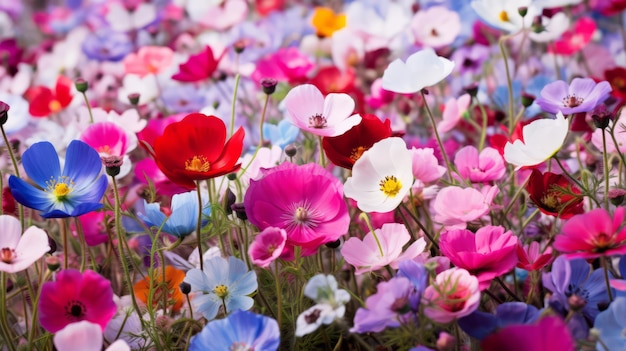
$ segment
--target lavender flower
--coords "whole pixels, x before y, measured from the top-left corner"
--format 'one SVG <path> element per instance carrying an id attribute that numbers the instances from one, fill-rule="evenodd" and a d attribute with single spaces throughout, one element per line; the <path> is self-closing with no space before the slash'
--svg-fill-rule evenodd
<path id="1" fill-rule="evenodd" d="M 599 104 L 605 101 L 608 97 L 612 89 L 608 81 L 604 81 L 596 84 L 594 80 L 589 78 L 574 78 L 569 86 L 565 81 L 556 81 L 545 86 L 541 91 L 541 97 L 535 101 L 544 111 L 556 114 L 560 111 L 564 114 L 571 114 L 591 111 Z"/>

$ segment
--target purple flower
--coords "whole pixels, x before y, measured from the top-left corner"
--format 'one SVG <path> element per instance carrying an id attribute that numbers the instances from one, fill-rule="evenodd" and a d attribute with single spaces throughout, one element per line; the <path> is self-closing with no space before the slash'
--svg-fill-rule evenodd
<path id="1" fill-rule="evenodd" d="M 101 30 L 94 33 L 90 33 L 85 39 L 82 45 L 83 53 L 90 59 L 98 61 L 112 61 L 114 62 L 122 60 L 125 56 L 133 50 L 133 45 L 129 37 L 124 33 L 107 30 Z"/>
<path id="2" fill-rule="evenodd" d="M 531 305 L 528 305 L 522 302 L 508 302 L 497 306 L 495 315 L 479 311 L 478 310 L 471 314 L 458 320 L 459 325 L 463 331 L 472 337 L 481 340 L 501 328 L 515 324 L 526 324 L 535 322 L 539 316 L 539 312 L 537 308 Z"/>
<path id="3" fill-rule="evenodd" d="M 574 78 L 569 86 L 565 81 L 555 81 L 545 86 L 541 91 L 541 96 L 535 101 L 544 111 L 556 114 L 560 111 L 564 114 L 569 114 L 592 111 L 597 105 L 605 101 L 608 97 L 612 89 L 608 81 L 604 81 L 596 84 L 594 80 L 589 78 Z"/>
<path id="4" fill-rule="evenodd" d="M 176 113 L 189 113 L 200 110 L 205 107 L 206 103 L 205 101 L 204 92 L 191 85 L 185 85 L 181 86 L 173 86 L 164 90 L 162 95 L 162 99 L 167 109 Z"/>

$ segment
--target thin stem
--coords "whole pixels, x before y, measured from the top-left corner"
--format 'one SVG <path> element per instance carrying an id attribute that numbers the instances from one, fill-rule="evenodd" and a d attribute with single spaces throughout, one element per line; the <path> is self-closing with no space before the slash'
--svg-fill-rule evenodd
<path id="1" fill-rule="evenodd" d="M 231 121 L 230 127 L 229 130 L 229 136 L 232 136 L 234 132 L 235 118 L 235 113 L 237 96 L 240 78 L 240 74 L 238 72 L 235 77 L 235 83 L 233 95 L 232 100 Z"/>
<path id="2" fill-rule="evenodd" d="M 326 167 L 326 161 L 325 154 L 323 149 L 322 138 L 321 136 L 318 136 L 319 157 L 319 161 L 321 166 L 324 168 Z"/>
<path id="3" fill-rule="evenodd" d="M 505 70 L 507 82 L 509 106 L 508 105 L 509 128 L 509 135 L 513 134 L 514 124 L 513 126 L 514 116 L 514 102 L 512 81 L 509 64 L 507 58 L 508 57 L 505 45 L 505 41 L 510 37 L 508 36 L 504 36 L 499 39 L 499 46 L 504 63 Z"/>
<path id="4" fill-rule="evenodd" d="M 264 136 L 263 127 L 265 119 L 267 108 L 269 102 L 270 96 L 269 94 L 266 94 L 266 96 L 263 107 L 261 117 L 259 130 L 260 134 L 259 148 L 263 146 L 264 142 Z"/>
<path id="5" fill-rule="evenodd" d="M 86 92 L 82 92 L 82 95 L 84 99 L 86 106 L 87 107 L 90 119 L 90 123 L 92 124 L 94 123 L 93 112 L 92 114 L 92 109 L 89 102 L 87 97 Z"/>
<path id="6" fill-rule="evenodd" d="M 0 308 L 0 323 L 5 344 L 11 351 L 15 351 L 16 349 L 10 327 L 8 323 L 7 312 L 8 301 L 6 299 L 6 282 L 8 277 L 5 272 L 0 272 L 0 304 L 3 308 Z"/>
<path id="7" fill-rule="evenodd" d="M 557 162 L 557 163 L 565 175 L 576 184 L 579 188 L 580 189 L 586 193 L 584 194 L 588 194 L 587 188 L 585 187 L 565 169 L 563 165 L 557 157 L 556 156 L 552 158 Z M 599 208 L 601 205 L 595 197 L 589 196 L 589 198 L 593 200 Z"/>
<path id="8" fill-rule="evenodd" d="M 603 153 L 604 175 L 605 185 L 604 202 L 604 206 L 607 211 L 609 208 L 609 166 L 607 149 L 606 136 L 606 135 L 603 129 L 602 131 Z"/>
<path id="9" fill-rule="evenodd" d="M 4 125 L 0 124 L 0 130 L 2 134 L 5 145 L 11 159 L 15 174 L 19 178 L 21 178 L 19 170 L 19 166 L 11 145 L 9 141 L 6 133 L 4 127 Z M 24 208 L 22 204 L 18 203 L 18 209 L 20 221 L 22 228 L 25 227 Z"/>
<path id="10" fill-rule="evenodd" d="M 378 247 L 380 254 L 384 258 L 385 254 L 382 248 L 382 246 L 377 235 L 376 235 L 375 231 L 367 214 L 368 213 L 362 212 L 359 216 L 359 218 L 363 220 L 366 224 L 367 226 L 374 238 Z"/>
<path id="11" fill-rule="evenodd" d="M 199 253 L 200 269 L 203 270 L 203 253 L 201 233 L 202 222 L 203 206 L 201 194 L 200 182 L 198 181 L 196 184 L 197 193 L 198 207 L 198 214 L 196 226 L 196 233 L 198 253 Z"/>
<path id="12" fill-rule="evenodd" d="M 500 277 L 496 277 L 495 279 L 507 293 L 515 300 L 519 302 L 523 301 L 512 291 L 510 289 L 502 280 Z"/>
<path id="13" fill-rule="evenodd" d="M 606 257 L 601 257 L 600 262 L 602 266 L 604 274 L 604 278 L 607 290 L 607 293 L 609 298 L 609 302 L 613 302 L 613 296 L 611 290 L 609 275 L 608 259 L 610 258 Z"/>
<path id="14" fill-rule="evenodd" d="M 426 110 L 432 125 L 434 133 L 436 139 L 446 167 L 449 180 L 452 184 L 454 182 L 451 169 L 450 163 L 437 129 L 437 126 L 433 115 L 430 109 L 425 95 L 424 90 L 420 92 Z"/>
<path id="15" fill-rule="evenodd" d="M 482 125 L 480 138 L 479 142 L 478 149 L 479 152 L 483 150 L 486 138 L 487 131 L 488 119 L 487 114 L 484 108 L 484 107 L 476 97 L 476 103 L 478 106 L 481 113 L 481 117 Z"/>
<path id="16" fill-rule="evenodd" d="M 275 284 L 277 300 L 277 321 L 279 328 L 282 326 L 282 291 L 280 281 L 281 283 L 279 266 L 278 262 L 274 262 L 275 268 L 275 272 L 274 270 L 275 278 Z"/>
<path id="17" fill-rule="evenodd" d="M 87 247 L 86 241 L 84 233 L 82 226 L 78 217 L 74 217 L 77 234 L 78 235 L 81 248 L 81 253 L 80 272 L 84 272 L 85 267 L 86 263 Z"/>
<path id="18" fill-rule="evenodd" d="M 61 231 L 61 235 L 63 244 L 64 258 L 64 269 L 70 268 L 69 267 L 69 261 L 68 256 L 69 250 L 68 237 L 68 233 L 65 223 L 66 225 L 65 221 L 61 220 L 60 221 Z"/>

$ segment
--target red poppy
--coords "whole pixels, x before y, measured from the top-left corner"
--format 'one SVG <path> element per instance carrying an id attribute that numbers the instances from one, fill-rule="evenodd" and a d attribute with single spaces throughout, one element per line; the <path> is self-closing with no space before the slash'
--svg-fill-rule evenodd
<path id="1" fill-rule="evenodd" d="M 210 46 L 206 46 L 204 50 L 197 54 L 190 56 L 187 62 L 179 65 L 179 72 L 173 75 L 172 79 L 183 82 L 196 82 L 211 78 L 217 67 L 222 56 L 216 58 Z"/>
<path id="2" fill-rule="evenodd" d="M 604 72 L 605 78 L 610 84 L 612 88 L 611 95 L 622 100 L 626 100 L 626 69 L 622 67 L 614 67 L 616 68 L 609 69 Z"/>
<path id="3" fill-rule="evenodd" d="M 241 165 L 237 163 L 243 148 L 244 130 L 240 127 L 232 136 L 230 140 L 226 141 L 226 126 L 222 120 L 214 116 L 208 116 L 198 113 L 191 113 L 179 122 L 173 123 L 166 127 L 162 135 L 154 140 L 154 149 L 150 150 L 159 168 L 172 182 L 191 189 L 195 188 L 195 181 L 213 178 L 237 171 Z"/>
<path id="4" fill-rule="evenodd" d="M 329 160 L 336 165 L 347 169 L 351 169 L 358 158 L 375 143 L 392 135 L 392 131 L 390 125 L 390 120 L 381 121 L 377 116 L 370 114 L 361 114 L 362 119 L 361 122 L 340 136 L 323 138 L 322 143 L 323 148 Z"/>
<path id="5" fill-rule="evenodd" d="M 30 114 L 34 117 L 45 117 L 58 112 L 65 108 L 71 103 L 73 96 L 71 93 L 72 86 L 74 85 L 73 81 L 68 78 L 63 76 L 59 76 L 54 91 L 46 86 L 36 86 L 28 89 L 25 94 L 26 98 L 30 102 L 29 109 Z"/>
<path id="6" fill-rule="evenodd" d="M 558 217 L 562 219 L 567 219 L 573 216 L 584 212 L 583 205 L 583 197 L 577 194 L 581 194 L 580 190 L 569 181 L 564 175 L 547 172 L 542 174 L 539 170 L 533 169 L 527 185 L 527 189 L 531 199 L 543 214 Z"/>

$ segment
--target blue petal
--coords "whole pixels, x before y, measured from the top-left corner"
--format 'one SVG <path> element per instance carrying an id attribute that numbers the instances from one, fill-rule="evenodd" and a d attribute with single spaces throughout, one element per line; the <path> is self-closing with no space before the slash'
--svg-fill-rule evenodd
<path id="1" fill-rule="evenodd" d="M 144 221 L 148 226 L 160 228 L 163 223 L 168 219 L 163 212 L 161 212 L 159 203 L 152 203 L 148 204 L 144 199 L 144 208 L 145 214 L 138 213 L 138 217 Z"/>
<path id="2" fill-rule="evenodd" d="M 78 205 L 74 207 L 73 211 L 70 213 L 71 217 L 77 217 L 90 212 L 96 211 L 102 208 L 104 204 L 97 202 L 96 203 L 90 202 L 86 202 L 84 203 L 78 204 Z"/>
<path id="3" fill-rule="evenodd" d="M 22 162 L 25 170 L 31 180 L 32 180 L 43 189 L 47 188 L 46 182 L 50 181 L 51 179 L 57 180 L 61 174 L 58 155 L 52 144 L 48 142 L 39 142 L 34 144 L 23 153 L 22 158 Z"/>
<path id="4" fill-rule="evenodd" d="M 77 184 L 68 195 L 68 199 L 73 202 L 89 202 L 93 203 L 100 202 L 106 191 L 108 187 L 108 180 L 106 175 L 101 175 L 98 179 L 93 179 L 88 183 Z"/>
<path id="5" fill-rule="evenodd" d="M 207 276 L 202 270 L 198 269 L 190 269 L 186 274 L 184 281 L 191 285 L 192 291 L 207 291 L 205 292 L 212 291 L 216 286 L 211 286 Z"/>
<path id="6" fill-rule="evenodd" d="M 54 203 L 49 194 L 35 187 L 31 184 L 13 175 L 9 176 L 9 185 L 12 194 L 17 202 L 29 208 L 45 212 L 54 208 Z"/>
<path id="7" fill-rule="evenodd" d="M 250 294 L 257 290 L 258 286 L 257 278 L 255 271 L 249 271 L 242 276 L 229 287 L 230 292 L 234 295 L 245 295 Z"/>
<path id="8" fill-rule="evenodd" d="M 497 322 L 496 317 L 488 313 L 480 312 L 481 311 L 476 311 L 471 314 L 467 316 L 460 318 L 458 322 L 459 327 L 469 335 L 479 340 L 481 340 L 496 330 L 497 326 Z"/>
<path id="9" fill-rule="evenodd" d="M 234 296 L 226 302 L 227 309 L 228 311 L 243 310 L 249 310 L 254 305 L 254 301 L 251 297 L 245 296 Z"/>
<path id="10" fill-rule="evenodd" d="M 77 188 L 82 188 L 81 184 L 89 184 L 101 174 L 103 165 L 99 155 L 92 147 L 79 140 L 73 140 L 69 145 L 67 149 L 64 169 L 63 174 L 75 182 Z"/>
<path id="11" fill-rule="evenodd" d="M 195 295 L 192 301 L 193 305 L 196 306 L 196 310 L 204 316 L 208 320 L 214 319 L 217 315 L 219 308 L 221 304 L 214 300 L 217 296 L 213 294 L 201 294 L 199 295 Z"/>

